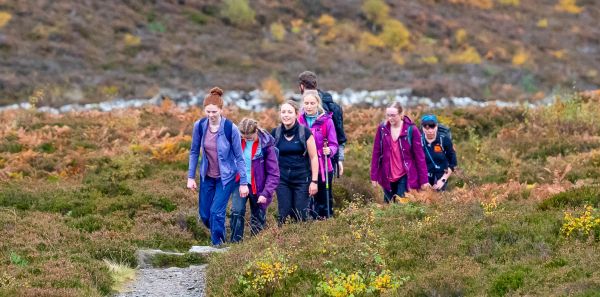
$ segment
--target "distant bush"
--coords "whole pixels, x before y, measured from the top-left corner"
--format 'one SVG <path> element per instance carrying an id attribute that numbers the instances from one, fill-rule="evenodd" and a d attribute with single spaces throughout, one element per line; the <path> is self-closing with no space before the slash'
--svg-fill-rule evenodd
<path id="1" fill-rule="evenodd" d="M 403 23 L 398 20 L 390 19 L 385 22 L 382 33 L 381 32 L 380 37 L 385 44 L 392 50 L 400 50 L 404 48 L 409 44 L 411 35 L 409 30 L 405 27 Z"/>
<path id="2" fill-rule="evenodd" d="M 480 64 L 481 62 L 481 57 L 477 50 L 474 47 L 470 46 L 466 46 L 466 48 L 459 52 L 451 54 L 446 61 L 450 64 Z"/>
<path id="3" fill-rule="evenodd" d="M 359 41 L 358 46 L 358 50 L 363 52 L 367 52 L 372 48 L 381 48 L 385 47 L 385 44 L 382 39 L 375 35 L 369 32 L 362 32 Z"/>
<path id="4" fill-rule="evenodd" d="M 529 55 L 526 51 L 522 50 L 520 50 L 516 52 L 512 59 L 512 64 L 515 66 L 519 66 L 525 64 L 529 59 Z"/>
<path id="5" fill-rule="evenodd" d="M 0 11 L 0 28 L 3 28 L 12 18 L 12 14 L 8 13 L 9 12 Z"/>
<path id="6" fill-rule="evenodd" d="M 276 106 L 282 103 L 284 99 L 282 87 L 277 79 L 273 77 L 268 77 L 261 82 L 261 90 L 265 93 L 265 97 L 263 98 L 266 102 L 272 106 Z"/>
<path id="7" fill-rule="evenodd" d="M 277 22 L 275 22 L 270 25 L 270 30 L 272 38 L 277 41 L 282 41 L 285 39 L 286 33 L 285 27 L 281 23 Z"/>
<path id="8" fill-rule="evenodd" d="M 317 21 L 317 24 L 321 27 L 325 27 L 330 28 L 336 25 L 336 19 L 332 16 L 328 14 L 322 14 Z"/>
<path id="9" fill-rule="evenodd" d="M 478 8 L 483 9 L 489 9 L 493 8 L 494 4 L 492 0 L 449 0 L 450 3 L 457 4 L 461 4 Z"/>
<path id="10" fill-rule="evenodd" d="M 503 5 L 510 6 L 519 6 L 520 4 L 520 0 L 498 0 L 499 3 Z"/>
<path id="11" fill-rule="evenodd" d="M 576 5 L 577 0 L 560 0 L 558 1 L 560 2 L 555 5 L 555 10 L 559 11 L 560 12 L 564 12 L 574 14 L 578 14 L 582 12 L 583 8 L 579 6 Z"/>
<path id="12" fill-rule="evenodd" d="M 366 16 L 369 21 L 375 24 L 379 25 L 383 25 L 387 21 L 390 8 L 383 0 L 367 0 L 362 3 L 361 9 Z"/>
<path id="13" fill-rule="evenodd" d="M 255 21 L 255 17 L 256 13 L 250 6 L 247 0 L 225 0 L 221 11 L 221 15 L 226 18 L 235 25 L 240 26 L 252 25 Z"/>
<path id="14" fill-rule="evenodd" d="M 141 44 L 141 38 L 132 34 L 128 33 L 126 33 L 123 38 L 123 40 L 124 44 L 128 47 L 133 47 L 137 46 Z"/>

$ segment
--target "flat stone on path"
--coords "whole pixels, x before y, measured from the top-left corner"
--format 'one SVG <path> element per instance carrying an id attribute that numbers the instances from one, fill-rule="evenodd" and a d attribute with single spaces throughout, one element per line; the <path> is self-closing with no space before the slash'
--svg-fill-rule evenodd
<path id="1" fill-rule="evenodd" d="M 216 253 L 220 253 L 225 252 L 229 250 L 229 247 L 221 248 L 217 248 L 209 246 L 192 246 L 189 251 L 189 253 L 195 253 L 205 255 L 205 254 Z"/>

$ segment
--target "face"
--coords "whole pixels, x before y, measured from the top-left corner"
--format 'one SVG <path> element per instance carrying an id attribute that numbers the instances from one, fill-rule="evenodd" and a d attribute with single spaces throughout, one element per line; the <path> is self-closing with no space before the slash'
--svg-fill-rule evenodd
<path id="1" fill-rule="evenodd" d="M 399 123 L 401 120 L 401 113 L 399 113 L 398 109 L 393 107 L 390 107 L 386 109 L 386 117 L 390 123 L 391 125 L 395 125 Z"/>
<path id="2" fill-rule="evenodd" d="M 206 115 L 211 123 L 217 123 L 221 115 L 222 109 L 215 105 L 211 104 L 208 104 L 204 109 L 204 111 Z"/>
<path id="3" fill-rule="evenodd" d="M 423 130 L 427 138 L 433 138 L 436 136 L 437 130 L 438 128 L 436 124 L 426 124 L 428 125 L 423 125 Z"/>
<path id="4" fill-rule="evenodd" d="M 257 136 L 257 135 L 256 131 L 255 133 L 246 134 L 242 134 L 241 137 L 246 141 L 252 141 L 256 140 Z"/>
<path id="5" fill-rule="evenodd" d="M 289 126 L 295 123 L 297 116 L 295 109 L 289 104 L 284 104 L 281 106 L 280 113 L 280 117 L 281 121 L 284 125 Z"/>
<path id="6" fill-rule="evenodd" d="M 308 96 L 304 97 L 303 103 L 303 107 L 306 114 L 313 115 L 317 113 L 318 101 L 318 99 L 314 96 L 310 95 L 312 96 Z"/>

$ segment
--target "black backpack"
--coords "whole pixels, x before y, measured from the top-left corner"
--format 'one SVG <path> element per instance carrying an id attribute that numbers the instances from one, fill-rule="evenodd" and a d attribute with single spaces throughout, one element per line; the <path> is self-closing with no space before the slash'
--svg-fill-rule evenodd
<path id="1" fill-rule="evenodd" d="M 330 93 L 318 90 L 320 96 L 323 104 L 323 108 L 328 112 L 332 112 L 332 118 L 336 132 L 337 140 L 340 145 L 346 143 L 346 138 L 343 126 L 343 111 L 340 105 L 334 102 Z"/>

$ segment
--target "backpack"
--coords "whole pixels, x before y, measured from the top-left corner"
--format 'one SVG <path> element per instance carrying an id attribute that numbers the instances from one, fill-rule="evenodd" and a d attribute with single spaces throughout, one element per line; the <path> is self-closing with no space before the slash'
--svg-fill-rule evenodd
<path id="1" fill-rule="evenodd" d="M 334 102 L 330 93 L 318 90 L 325 111 L 332 113 L 332 118 L 336 132 L 337 139 L 339 144 L 345 144 L 346 140 L 345 133 L 343 127 L 343 111 L 340 105 Z"/>
<path id="2" fill-rule="evenodd" d="M 279 150 L 277 147 L 277 145 L 278 139 L 275 140 L 275 145 L 273 145 L 274 150 L 276 157 L 276 159 L 279 159 Z M 267 147 L 265 146 L 261 148 L 262 153 L 263 157 L 267 156 Z M 262 129 L 259 131 L 268 135 L 270 135 L 268 132 Z"/>
<path id="3" fill-rule="evenodd" d="M 451 141 L 452 141 L 452 135 L 451 131 L 449 127 L 442 124 L 438 124 L 438 134 L 447 138 Z"/>
<path id="4" fill-rule="evenodd" d="M 307 154 L 307 147 L 306 142 L 305 131 L 304 127 L 298 124 L 299 126 L 298 133 L 298 137 L 304 149 L 303 157 Z M 278 144 L 280 140 L 282 133 L 282 125 L 279 125 L 275 130 L 275 137 L 274 135 L 275 141 L 275 147 L 277 155 L 277 158 L 279 155 L 279 151 L 277 147 Z"/>
<path id="5" fill-rule="evenodd" d="M 225 121 L 224 126 L 224 130 L 226 138 L 228 141 L 231 146 L 232 140 L 232 133 L 233 123 L 229 120 L 225 118 L 224 119 Z M 203 135 L 204 130 L 203 132 L 202 125 L 208 120 L 206 117 L 201 119 L 199 125 L 198 134 L 200 141 L 202 141 Z"/>

